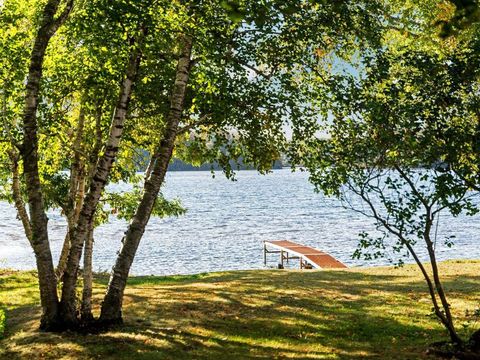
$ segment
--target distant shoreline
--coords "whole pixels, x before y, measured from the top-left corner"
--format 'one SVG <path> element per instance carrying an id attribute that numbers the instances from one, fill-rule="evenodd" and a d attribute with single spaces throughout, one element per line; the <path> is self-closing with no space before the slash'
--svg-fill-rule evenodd
<path id="1" fill-rule="evenodd" d="M 168 171 L 210 171 L 214 170 L 215 171 L 222 170 L 222 167 L 217 163 L 209 163 L 203 164 L 199 166 L 195 166 L 184 162 L 178 159 L 174 159 L 168 166 Z M 254 170 L 256 169 L 249 166 L 244 165 L 242 161 L 238 163 L 231 161 L 230 164 L 231 168 L 235 171 L 244 170 Z M 283 164 L 281 160 L 277 160 L 272 163 L 271 170 L 278 169 L 283 169 Z"/>

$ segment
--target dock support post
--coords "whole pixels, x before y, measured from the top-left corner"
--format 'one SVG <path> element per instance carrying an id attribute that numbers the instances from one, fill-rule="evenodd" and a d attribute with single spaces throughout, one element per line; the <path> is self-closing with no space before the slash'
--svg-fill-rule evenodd
<path id="1" fill-rule="evenodd" d="M 266 266 L 267 262 L 267 252 L 266 243 L 264 242 L 263 250 L 264 260 L 264 266 Z"/>
<path id="2" fill-rule="evenodd" d="M 281 257 L 281 263 L 283 269 L 284 263 L 284 252 L 285 251 L 281 250 L 281 255 L 280 253 Z"/>

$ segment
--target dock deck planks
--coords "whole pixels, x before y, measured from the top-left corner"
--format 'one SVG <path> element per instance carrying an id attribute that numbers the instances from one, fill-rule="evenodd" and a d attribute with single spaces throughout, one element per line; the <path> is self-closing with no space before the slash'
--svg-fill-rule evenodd
<path id="1" fill-rule="evenodd" d="M 347 266 L 330 255 L 317 249 L 287 240 L 276 240 L 272 241 L 264 241 L 264 259 L 266 264 L 266 253 L 269 252 L 266 247 L 269 246 L 274 248 L 281 253 L 281 261 L 283 266 L 283 260 L 285 259 L 289 260 L 291 254 L 300 259 L 300 267 L 303 268 L 305 263 L 307 263 L 318 269 L 347 268 Z M 285 258 L 283 252 L 287 254 Z"/>

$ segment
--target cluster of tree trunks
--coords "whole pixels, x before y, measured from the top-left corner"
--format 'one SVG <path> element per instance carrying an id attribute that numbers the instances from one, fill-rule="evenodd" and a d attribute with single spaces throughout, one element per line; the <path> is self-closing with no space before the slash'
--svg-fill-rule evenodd
<path id="1" fill-rule="evenodd" d="M 78 325 L 78 314 L 76 298 L 76 290 L 80 260 L 84 246 L 93 226 L 94 216 L 101 196 L 118 153 L 133 87 L 140 64 L 141 56 L 141 43 L 146 29 L 142 28 L 142 32 L 138 39 L 132 39 L 130 44 L 131 52 L 125 77 L 120 87 L 120 93 L 114 113 L 108 138 L 102 155 L 99 159 L 89 185 L 89 190 L 85 197 L 79 216 L 74 228 L 70 231 L 70 249 L 63 277 L 63 285 L 60 306 L 60 315 L 65 326 L 70 327 Z"/>
<path id="2" fill-rule="evenodd" d="M 105 325 L 122 322 L 122 299 L 129 271 L 140 241 L 150 217 L 170 162 L 183 110 L 191 66 L 192 38 L 186 35 L 179 36 L 180 52 L 163 136 L 152 157 L 152 165 L 145 182 L 143 197 L 128 228 L 122 241 L 122 248 L 116 261 L 102 306 L 100 319 L 95 322 L 92 312 L 92 265 L 94 218 L 96 210 L 118 153 L 132 94 L 142 58 L 142 45 L 147 29 L 142 24 L 138 35 L 130 39 L 130 54 L 124 78 L 121 83 L 108 138 L 103 142 L 100 126 L 102 103 L 96 118 L 96 140 L 87 165 L 82 160 L 82 140 L 85 129 L 85 109 L 81 106 L 73 147 L 73 153 L 68 196 L 68 200 L 63 209 L 66 215 L 68 228 L 57 268 L 54 267 L 48 237 L 47 222 L 38 165 L 38 126 L 36 118 L 44 58 L 49 41 L 67 18 L 73 6 L 73 0 L 64 3 L 60 0 L 51 0 L 44 6 L 42 21 L 36 36 L 32 52 L 26 91 L 23 119 L 24 142 L 19 147 L 23 162 L 23 173 L 28 197 L 29 215 L 22 200 L 20 188 L 19 156 L 13 149 L 10 155 L 13 184 L 12 189 L 17 210 L 36 257 L 41 296 L 42 311 L 41 328 L 48 331 L 74 329 L 100 323 Z M 83 257 L 83 289 L 81 306 L 77 302 L 76 291 L 82 253 Z M 58 297 L 58 282 L 62 283 L 61 298 Z"/>
<path id="3" fill-rule="evenodd" d="M 122 301 L 128 275 L 131 266 L 141 239 L 144 232 L 165 176 L 172 155 L 178 128 L 182 115 L 191 65 L 192 40 L 191 36 L 182 36 L 181 43 L 181 52 L 178 62 L 175 81 L 172 92 L 169 112 L 163 138 L 153 154 L 152 169 L 145 182 L 143 197 L 128 228 L 122 241 L 122 247 L 116 261 L 102 306 L 100 320 L 105 323 L 117 323 L 122 321 Z"/>

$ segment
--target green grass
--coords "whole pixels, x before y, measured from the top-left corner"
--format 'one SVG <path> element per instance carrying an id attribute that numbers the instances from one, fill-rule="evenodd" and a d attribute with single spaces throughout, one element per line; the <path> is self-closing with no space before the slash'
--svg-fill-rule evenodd
<path id="1" fill-rule="evenodd" d="M 0 358 L 15 359 L 245 359 L 253 358 L 270 359 L 430 359 L 425 351 L 430 343 L 446 339 L 446 333 L 431 314 L 431 305 L 422 279 L 414 265 L 398 269 L 388 267 L 331 271 L 243 271 L 169 277 L 132 277 L 126 292 L 124 308 L 125 326 L 97 335 L 81 335 L 72 333 L 54 334 L 42 333 L 37 330 L 40 315 L 39 298 L 35 272 L 0 271 L 0 307 L 7 310 L 5 338 L 0 341 Z M 479 307 L 480 261 L 450 261 L 441 264 L 445 284 L 459 330 L 464 336 L 478 326 L 467 315 Z M 107 279 L 103 276 L 97 276 L 94 291 L 97 308 L 105 289 Z"/>
<path id="2" fill-rule="evenodd" d="M 0 309 L 0 339 L 3 338 L 4 333 L 5 329 L 5 324 L 6 318 L 4 310 Z"/>

